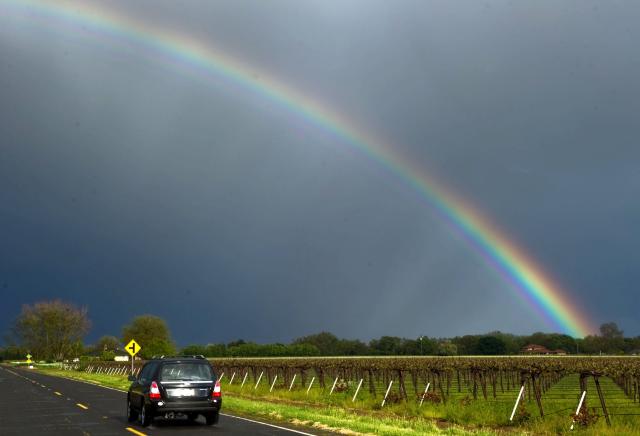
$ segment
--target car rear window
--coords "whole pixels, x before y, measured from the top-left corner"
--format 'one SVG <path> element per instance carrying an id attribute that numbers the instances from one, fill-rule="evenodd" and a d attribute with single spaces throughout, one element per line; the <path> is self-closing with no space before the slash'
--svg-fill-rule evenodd
<path id="1" fill-rule="evenodd" d="M 202 363 L 167 363 L 162 366 L 160 374 L 160 381 L 211 381 L 213 378 L 213 374 L 210 366 Z"/>

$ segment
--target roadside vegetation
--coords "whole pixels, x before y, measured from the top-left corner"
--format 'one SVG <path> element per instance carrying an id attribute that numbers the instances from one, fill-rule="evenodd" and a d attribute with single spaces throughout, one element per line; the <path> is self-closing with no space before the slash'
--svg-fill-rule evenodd
<path id="1" fill-rule="evenodd" d="M 258 383 L 248 377 L 243 387 L 238 377 L 230 385 L 228 375 L 223 375 L 224 412 L 292 425 L 359 434 L 397 435 L 412 434 L 556 434 L 611 435 L 640 434 L 640 405 L 627 396 L 622 389 L 608 377 L 600 378 L 601 387 L 606 397 L 612 423 L 608 426 L 600 409 L 593 378 L 585 381 L 589 396 L 584 411 L 576 418 L 575 431 L 569 431 L 577 404 L 580 381 L 577 373 L 562 377 L 545 392 L 543 398 L 545 416 L 540 418 L 534 395 L 525 395 L 512 423 L 508 419 L 518 392 L 515 386 L 486 399 L 480 395 L 475 401 L 468 391 L 452 389 L 446 403 L 440 400 L 437 394 L 427 395 L 421 407 L 417 398 L 404 401 L 397 392 L 388 397 L 386 405 L 381 407 L 381 394 L 372 395 L 365 390 L 353 401 L 356 386 L 349 382 L 330 395 L 330 385 L 323 388 L 316 384 L 308 391 L 296 385 L 290 392 L 285 385 L 275 384 L 273 391 L 265 377 Z M 76 379 L 124 390 L 130 385 L 125 376 L 65 369 L 48 365 L 36 369 L 44 373 Z"/>
<path id="2" fill-rule="evenodd" d="M 640 434 L 640 362 L 633 357 L 640 349 L 640 337 L 627 338 L 614 322 L 602 324 L 599 334 L 579 339 L 556 333 L 537 333 L 519 336 L 498 332 L 449 338 L 420 337 L 413 339 L 386 336 L 366 342 L 339 338 L 327 332 L 300 337 L 287 344 L 258 344 L 241 340 L 225 343 L 193 344 L 178 350 L 166 321 L 153 315 L 136 316 L 122 328 L 119 335 L 104 335 L 91 345 L 83 344 L 91 324 L 87 309 L 56 300 L 24 306 L 8 338 L 8 345 L 0 349 L 0 361 L 21 361 L 29 354 L 37 364 L 35 370 L 124 390 L 129 386 L 126 376 L 130 368 L 128 358 L 123 345 L 133 338 L 143 347 L 134 366 L 139 371 L 144 360 L 156 355 L 204 355 L 211 359 L 222 381 L 225 410 L 235 414 L 329 430 L 371 434 L 400 435 L 413 433 L 484 434 L 507 433 L 556 434 L 568 432 L 573 419 L 580 434 Z M 526 388 L 512 422 L 509 418 L 522 385 Z M 580 393 L 588 390 L 587 399 L 579 414 L 574 417 Z M 523 353 L 555 354 L 560 356 L 522 356 Z M 458 357 L 462 354 L 486 357 Z"/>

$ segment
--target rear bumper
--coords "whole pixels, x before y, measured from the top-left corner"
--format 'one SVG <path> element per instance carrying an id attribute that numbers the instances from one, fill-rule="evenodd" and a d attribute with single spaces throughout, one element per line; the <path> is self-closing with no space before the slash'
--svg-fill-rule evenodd
<path id="1" fill-rule="evenodd" d="M 162 414 L 170 412 L 178 413 L 177 412 L 185 413 L 189 412 L 204 413 L 216 412 L 220 410 L 222 403 L 222 399 L 220 398 L 216 400 L 184 402 L 167 402 L 163 401 L 157 402 L 152 402 L 150 406 L 151 410 L 154 414 Z"/>

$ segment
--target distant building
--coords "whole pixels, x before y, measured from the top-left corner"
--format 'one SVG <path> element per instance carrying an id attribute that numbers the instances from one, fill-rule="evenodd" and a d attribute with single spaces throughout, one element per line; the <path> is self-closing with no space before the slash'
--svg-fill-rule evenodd
<path id="1" fill-rule="evenodd" d="M 118 349 L 114 351 L 115 357 L 114 356 L 114 361 L 121 362 L 125 362 L 129 361 L 129 357 L 128 353 L 123 350 Z"/>
<path id="2" fill-rule="evenodd" d="M 550 350 L 545 347 L 541 345 L 533 344 L 528 344 L 520 350 L 521 354 L 540 355 L 567 355 L 566 351 L 562 349 Z"/>
<path id="3" fill-rule="evenodd" d="M 528 345 L 527 345 L 521 349 L 521 354 L 543 355 L 553 354 L 552 353 L 552 352 L 545 347 L 541 345 L 534 344 L 530 344 Z"/>

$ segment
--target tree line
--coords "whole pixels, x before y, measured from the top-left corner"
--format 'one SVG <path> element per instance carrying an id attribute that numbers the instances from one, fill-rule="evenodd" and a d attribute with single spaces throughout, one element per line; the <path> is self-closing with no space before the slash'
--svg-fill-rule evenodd
<path id="1" fill-rule="evenodd" d="M 342 339 L 327 331 L 298 338 L 287 344 L 257 344 L 240 340 L 226 344 L 190 345 L 181 350 L 186 354 L 200 354 L 210 357 L 266 357 L 289 356 L 417 356 L 421 355 L 440 356 L 469 355 L 514 355 L 521 354 L 524 347 L 530 344 L 540 345 L 551 351 L 561 350 L 567 354 L 640 354 L 640 337 L 626 338 L 614 322 L 601 325 L 600 334 L 577 339 L 565 334 L 536 332 L 530 335 L 516 335 L 494 331 L 486 334 L 458 336 L 450 338 L 439 338 L 423 336 L 413 339 L 391 336 L 385 336 L 366 342 L 359 340 Z"/>
<path id="2" fill-rule="evenodd" d="M 640 336 L 627 338 L 614 322 L 602 324 L 599 334 L 577 339 L 565 334 L 536 332 L 530 335 L 515 335 L 498 331 L 485 334 L 438 338 L 424 335 L 417 338 L 408 338 L 385 336 L 365 342 L 357 339 L 341 339 L 328 331 L 300 337 L 287 344 L 278 343 L 260 344 L 240 339 L 229 343 L 192 344 L 179 349 L 173 340 L 167 323 L 155 315 L 139 315 L 123 327 L 119 336 L 111 335 L 103 336 L 93 345 L 85 345 L 83 341 L 91 326 L 87 308 L 80 308 L 70 303 L 54 300 L 25 305 L 14 323 L 7 340 L 8 345 L 0 349 L 0 359 L 21 359 L 29 352 L 38 360 L 56 361 L 83 356 L 112 361 L 116 354 L 123 354 L 124 345 L 134 338 L 142 345 L 141 358 L 148 359 L 155 355 L 169 355 L 182 354 L 212 357 L 346 356 L 483 355 L 517 355 L 528 344 L 540 345 L 550 350 L 560 350 L 568 354 L 640 354 Z"/>
<path id="3" fill-rule="evenodd" d="M 37 360 L 58 361 L 82 356 L 97 358 L 104 360 L 113 360 L 117 354 L 124 354 L 124 347 L 132 338 L 144 345 L 139 355 L 144 359 L 148 359 L 155 355 L 173 355 L 177 353 L 177 347 L 172 339 L 166 322 L 159 317 L 152 315 L 143 315 L 135 317 L 131 322 L 123 327 L 119 337 L 107 335 L 100 338 L 95 344 L 85 345 L 83 341 L 89 331 L 91 324 L 87 308 L 80 308 L 71 303 L 56 300 L 39 302 L 32 305 L 24 305 L 5 339 L 8 345 L 0 349 L 0 360 L 23 359 L 28 352 Z"/>

